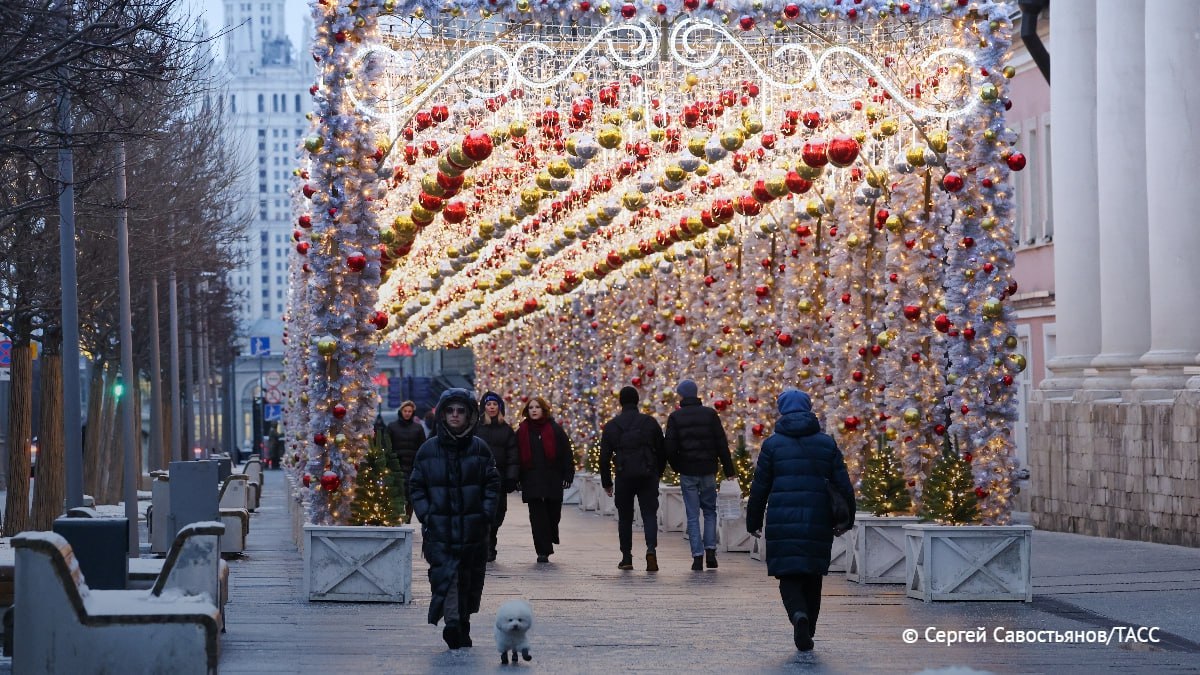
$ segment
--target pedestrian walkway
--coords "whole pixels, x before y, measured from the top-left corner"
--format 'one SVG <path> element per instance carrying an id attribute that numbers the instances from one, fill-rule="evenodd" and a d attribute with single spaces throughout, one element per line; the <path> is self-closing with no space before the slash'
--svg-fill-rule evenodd
<path id="1" fill-rule="evenodd" d="M 525 507 L 514 494 L 501 532 L 498 561 L 490 566 L 481 611 L 473 625 L 474 648 L 448 652 L 438 629 L 426 623 L 428 588 L 424 561 L 414 555 L 413 604 L 309 603 L 302 596 L 302 557 L 291 541 L 282 472 L 267 471 L 262 507 L 253 519 L 246 558 L 232 562 L 231 595 L 220 663 L 221 673 L 398 673 L 463 672 L 622 673 L 909 672 L 960 665 L 993 672 L 1199 672 L 1200 664 L 1200 550 L 1048 533 L 1034 535 L 1035 599 L 1033 603 L 925 603 L 905 598 L 901 585 L 863 586 L 829 574 L 813 653 L 797 653 L 774 580 L 767 576 L 765 565 L 744 554 L 720 554 L 720 569 L 692 573 L 686 543 L 678 533 L 662 533 L 659 548 L 660 573 L 648 575 L 640 558 L 634 572 L 619 571 L 615 520 L 565 505 L 561 543 L 550 564 L 536 565 Z M 490 634 L 495 610 L 503 601 L 519 597 L 531 600 L 536 614 L 531 662 L 502 668 Z M 994 629 L 1083 631 L 1127 625 L 1160 627 L 1157 644 L 1139 645 L 996 643 Z M 985 629 L 986 643 L 948 646 L 927 643 L 905 644 L 901 632 L 912 627 L 924 635 L 926 627 L 945 630 Z"/>

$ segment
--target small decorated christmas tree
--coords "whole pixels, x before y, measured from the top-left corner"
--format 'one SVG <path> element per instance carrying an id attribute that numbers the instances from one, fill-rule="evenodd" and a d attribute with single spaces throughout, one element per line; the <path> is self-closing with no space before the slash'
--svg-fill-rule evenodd
<path id="1" fill-rule="evenodd" d="M 744 436 L 740 435 L 737 438 L 737 443 L 732 459 L 737 474 L 736 478 L 738 482 L 743 497 L 748 496 L 753 479 L 755 470 L 755 464 L 746 443 Z"/>
<path id="2" fill-rule="evenodd" d="M 585 459 L 585 470 L 597 476 L 600 472 L 600 449 L 598 441 L 588 447 L 587 453 Z"/>
<path id="3" fill-rule="evenodd" d="M 925 483 L 921 508 L 919 514 L 922 520 L 931 520 L 945 524 L 970 524 L 979 522 L 978 499 L 969 461 L 958 453 L 957 442 L 952 442 L 948 430 L 943 442 L 942 454 L 935 462 Z"/>
<path id="4" fill-rule="evenodd" d="M 867 453 L 861 478 L 859 507 L 863 510 L 878 516 L 893 514 L 908 514 L 912 508 L 912 502 L 902 470 L 893 450 L 883 434 L 879 434 L 873 451 Z"/>
<path id="5" fill-rule="evenodd" d="M 401 524 L 405 517 L 405 505 L 398 461 L 391 449 L 390 437 L 381 419 L 376 419 L 375 435 L 358 470 L 354 499 L 351 505 L 351 525 L 394 526 Z"/>

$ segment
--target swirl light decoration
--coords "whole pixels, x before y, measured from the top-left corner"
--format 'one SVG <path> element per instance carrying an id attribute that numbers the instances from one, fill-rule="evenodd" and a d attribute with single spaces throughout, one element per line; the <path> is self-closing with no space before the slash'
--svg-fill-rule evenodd
<path id="1" fill-rule="evenodd" d="M 352 49 L 319 52 L 327 71 L 320 96 L 340 95 L 318 115 L 335 139 L 357 138 L 354 181 L 355 227 L 312 243 L 373 252 L 367 266 L 380 265 L 379 300 L 315 263 L 302 279 L 311 308 L 336 307 L 342 346 L 349 325 L 369 315 L 381 339 L 476 350 L 477 386 L 505 393 L 514 409 L 534 394 L 548 397 L 580 448 L 590 447 L 624 384 L 640 388 L 644 408 L 664 419 L 674 406 L 677 379 L 693 377 L 732 433 L 746 434 L 753 447 L 771 431 L 774 397 L 786 385 L 809 390 L 856 474 L 860 455 L 882 433 L 892 439 L 916 498 L 944 434 L 953 434 L 971 458 L 986 522 L 1006 522 L 1011 491 L 1015 343 L 1009 328 L 1013 239 L 1008 174 L 1024 164 L 1004 123 L 1012 2 L 957 0 L 938 3 L 871 0 L 673 0 L 655 3 L 578 0 L 419 0 L 343 5 L 327 0 L 313 11 L 359 17 L 370 7 L 382 12 L 376 41 L 372 13 Z M 308 472 L 334 455 L 314 449 L 312 434 L 332 426 L 321 407 L 351 391 L 323 385 L 325 363 L 310 355 L 292 376 L 308 380 Z M 332 381 L 369 375 L 363 347 L 354 347 Z M 319 310 L 301 340 L 336 334 Z M 364 444 L 361 425 L 345 435 L 344 454 Z M 373 191 L 368 173 L 386 181 L 386 193 Z"/>

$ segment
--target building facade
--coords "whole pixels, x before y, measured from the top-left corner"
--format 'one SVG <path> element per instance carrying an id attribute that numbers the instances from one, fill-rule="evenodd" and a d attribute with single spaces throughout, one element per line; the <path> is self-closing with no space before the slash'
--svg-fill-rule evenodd
<path id="1" fill-rule="evenodd" d="M 1200 247 L 1200 230 L 1194 221 L 1194 179 L 1200 172 L 1200 95 L 1183 64 L 1200 61 L 1200 5 L 1184 0 L 1161 2 L 1150 13 L 1141 4 L 1102 0 L 1085 12 L 1071 2 L 1051 4 L 1053 84 L 1049 98 L 1057 124 L 1049 145 L 1051 174 L 1048 186 L 1054 218 L 1054 340 L 1046 365 L 1050 373 L 1032 393 L 1028 414 L 1031 509 L 1034 525 L 1049 529 L 1194 546 L 1200 545 L 1200 481 L 1198 477 L 1200 376 L 1200 286 L 1192 268 Z"/>
<path id="2" fill-rule="evenodd" d="M 305 44 L 297 51 L 285 31 L 286 0 L 225 1 L 224 6 L 224 105 L 229 124 L 230 144 L 236 149 L 238 165 L 243 168 L 240 189 L 242 204 L 254 216 L 245 243 L 245 264 L 231 275 L 232 286 L 240 292 L 239 318 L 243 331 L 250 339 L 236 365 L 230 396 L 233 400 L 235 445 L 245 447 L 263 432 L 253 413 L 253 400 L 262 393 L 268 406 L 281 404 L 280 382 L 283 329 L 293 248 L 293 212 L 291 197 L 295 184 L 292 172 L 297 166 L 304 136 L 308 133 L 311 98 L 308 90 L 317 78 Z"/>

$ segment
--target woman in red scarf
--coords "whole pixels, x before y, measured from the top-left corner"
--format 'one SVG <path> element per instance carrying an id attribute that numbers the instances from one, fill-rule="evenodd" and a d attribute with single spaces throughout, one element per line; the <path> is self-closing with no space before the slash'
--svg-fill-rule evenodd
<path id="1" fill-rule="evenodd" d="M 563 491 L 571 485 L 574 475 L 574 460 L 572 444 L 563 429 L 552 419 L 549 405 L 542 397 L 535 397 L 527 403 L 522 412 L 524 418 L 516 432 L 520 459 L 519 488 L 528 507 L 532 532 L 538 563 L 547 563 L 554 552 L 553 544 L 558 544 Z"/>

